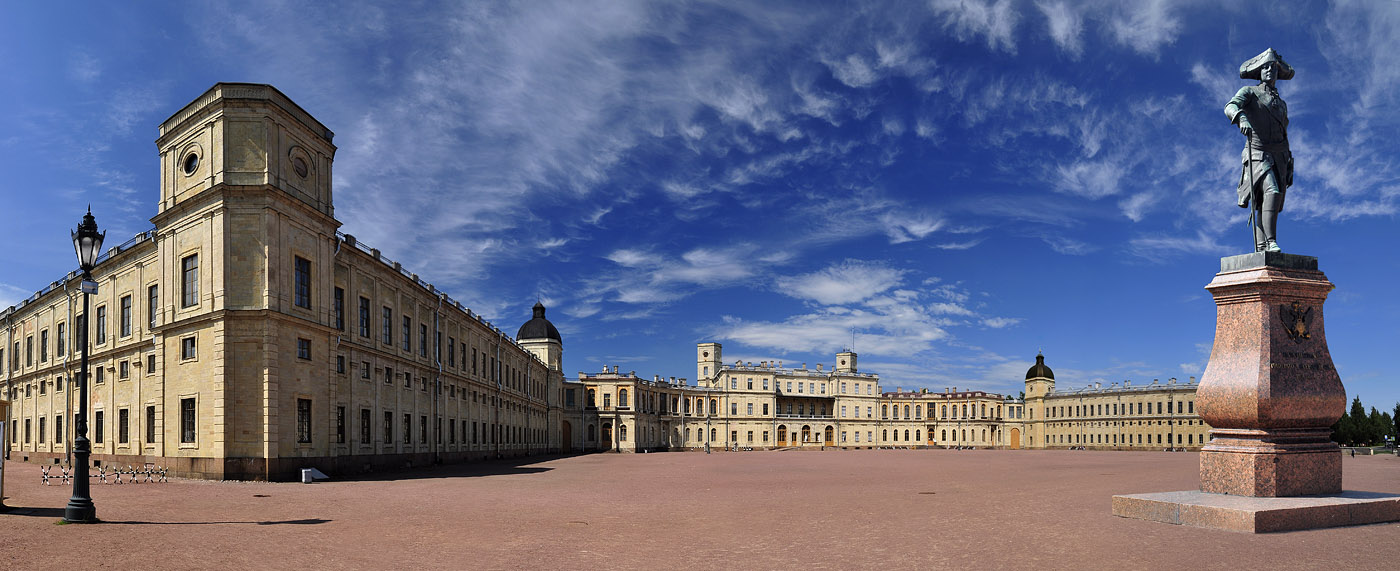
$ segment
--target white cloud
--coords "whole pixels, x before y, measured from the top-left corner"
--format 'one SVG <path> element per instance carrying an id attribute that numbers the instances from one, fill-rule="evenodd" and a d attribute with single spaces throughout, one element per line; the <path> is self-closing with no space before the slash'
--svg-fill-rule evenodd
<path id="1" fill-rule="evenodd" d="M 1005 51 L 1012 54 L 1016 52 L 1015 30 L 1019 16 L 1013 3 L 1009 0 L 932 0 L 930 7 L 935 14 L 943 17 L 943 26 L 962 42 L 977 36 L 984 36 L 989 49 Z"/>
<path id="2" fill-rule="evenodd" d="M 1140 0 L 1142 1 L 1119 3 L 1120 12 L 1109 20 L 1108 26 L 1112 36 L 1118 43 L 1155 59 L 1159 55 L 1158 50 L 1164 46 L 1174 43 L 1181 28 L 1180 22 L 1171 11 L 1170 1 L 1164 0 Z"/>
<path id="3" fill-rule="evenodd" d="M 1076 60 L 1082 54 L 1083 46 L 1081 37 L 1083 26 L 1083 16 L 1067 3 L 1062 1 L 1056 2 L 1040 1 L 1035 3 L 1047 20 L 1047 25 L 1052 38 L 1058 46 Z"/>
<path id="4" fill-rule="evenodd" d="M 983 319 L 981 323 L 988 328 L 999 329 L 1005 328 L 1019 323 L 1023 320 L 1019 318 L 995 317 Z"/>
<path id="5" fill-rule="evenodd" d="M 1125 166 L 1107 158 L 1099 160 L 1082 160 L 1059 166 L 1055 170 L 1057 176 L 1054 187 L 1057 191 L 1090 199 L 1096 199 L 1120 193 L 1120 179 L 1126 172 Z"/>
<path id="6" fill-rule="evenodd" d="M 1135 254 L 1153 260 L 1160 259 L 1164 256 L 1178 254 L 1202 254 L 1219 255 L 1231 252 L 1231 248 L 1219 243 L 1217 236 L 1208 235 L 1203 231 L 1199 231 L 1193 236 L 1144 236 L 1131 239 L 1128 245 L 1130 251 Z"/>
<path id="7" fill-rule="evenodd" d="M 779 277 L 774 280 L 775 288 L 780 292 L 791 297 L 810 300 L 826 305 L 837 305 L 864 301 L 901 283 L 905 271 L 891 268 L 881 263 L 856 260 L 848 260 L 819 271 L 797 276 Z"/>

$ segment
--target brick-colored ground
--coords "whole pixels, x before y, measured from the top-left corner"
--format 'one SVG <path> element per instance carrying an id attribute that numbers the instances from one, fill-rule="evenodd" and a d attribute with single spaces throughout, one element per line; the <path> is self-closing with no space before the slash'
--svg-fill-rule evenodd
<path id="1" fill-rule="evenodd" d="M 40 486 L 38 466 L 8 462 L 4 489 L 9 512 L 0 515 L 0 568 L 311 569 L 602 569 L 993 568 L 1242 569 L 1400 569 L 1400 523 L 1264 535 L 1237 534 L 1116 518 L 1109 513 L 1113 494 L 1193 489 L 1197 483 L 1197 454 L 1130 452 L 886 450 L 872 451 L 611 454 L 544 459 L 527 463 L 478 463 L 387 474 L 378 479 L 313 484 L 176 481 L 166 484 L 92 486 L 100 525 L 56 525 L 71 489 Z M 1379 456 L 1345 458 L 1345 489 L 1400 493 L 1400 458 Z"/>

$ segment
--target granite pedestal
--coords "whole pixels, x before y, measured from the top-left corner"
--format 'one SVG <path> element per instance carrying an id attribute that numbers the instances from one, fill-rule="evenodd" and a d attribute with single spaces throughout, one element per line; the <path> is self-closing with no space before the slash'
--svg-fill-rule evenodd
<path id="1" fill-rule="evenodd" d="M 1400 520 L 1400 497 L 1342 491 L 1342 465 L 1340 447 L 1330 440 L 1330 426 L 1345 412 L 1346 394 L 1331 359 L 1324 332 L 1323 303 L 1333 286 L 1317 268 L 1317 258 L 1274 252 L 1260 252 L 1221 259 L 1221 270 L 1207 287 L 1217 304 L 1216 334 L 1211 356 L 1195 398 L 1201 417 L 1211 428 L 1211 442 L 1200 451 L 1201 490 L 1113 497 L 1114 515 L 1180 524 L 1254 532 L 1290 530 Z"/>

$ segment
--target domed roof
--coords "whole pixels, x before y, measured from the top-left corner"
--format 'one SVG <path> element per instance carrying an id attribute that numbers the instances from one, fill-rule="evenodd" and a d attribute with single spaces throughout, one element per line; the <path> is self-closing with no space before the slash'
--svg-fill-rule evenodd
<path id="1" fill-rule="evenodd" d="M 1038 352 L 1036 359 L 1036 364 L 1027 371 L 1025 379 L 1029 380 L 1035 378 L 1043 378 L 1054 379 L 1054 375 L 1051 369 L 1045 365 L 1043 354 Z"/>
<path id="2" fill-rule="evenodd" d="M 533 318 L 521 326 L 516 336 L 516 340 L 537 339 L 545 338 L 559 341 L 562 345 L 562 339 L 557 329 L 550 321 L 545 318 L 545 306 L 538 302 L 533 307 Z"/>

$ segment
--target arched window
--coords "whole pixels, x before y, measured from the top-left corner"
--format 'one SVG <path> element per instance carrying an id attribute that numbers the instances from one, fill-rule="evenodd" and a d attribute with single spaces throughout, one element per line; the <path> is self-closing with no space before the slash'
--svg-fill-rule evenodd
<path id="1" fill-rule="evenodd" d="M 964 417 L 968 417 L 968 405 L 964 404 L 963 406 L 962 404 L 962 416 Z"/>
<path id="2" fill-rule="evenodd" d="M 596 426 L 590 423 L 587 428 L 587 437 L 589 442 L 596 442 L 597 438 Z"/>
<path id="3" fill-rule="evenodd" d="M 717 399 L 711 399 L 710 404 L 710 408 L 709 415 L 717 415 Z M 711 440 L 714 440 L 713 435 Z"/>
<path id="4" fill-rule="evenodd" d="M 948 408 L 946 404 L 941 406 L 941 416 L 946 419 L 948 416 Z"/>
<path id="5" fill-rule="evenodd" d="M 921 405 L 915 405 L 914 412 L 915 410 L 915 418 L 917 419 L 921 419 L 922 417 L 922 409 Z"/>
<path id="6" fill-rule="evenodd" d="M 921 431 L 916 429 L 915 434 L 915 441 L 920 441 L 921 439 Z"/>
<path id="7" fill-rule="evenodd" d="M 619 425 L 619 441 L 627 441 L 627 425 Z"/>
<path id="8" fill-rule="evenodd" d="M 909 430 L 905 429 L 907 430 L 904 430 L 904 439 L 906 442 L 909 441 Z"/>
<path id="9" fill-rule="evenodd" d="M 946 441 L 947 439 L 947 433 L 946 429 L 945 429 L 940 432 L 940 440 L 942 440 Z"/>
<path id="10" fill-rule="evenodd" d="M 904 409 L 904 418 L 908 419 L 909 417 L 910 419 L 910 406 L 905 404 Z"/>
<path id="11" fill-rule="evenodd" d="M 619 390 L 618 397 L 619 406 L 624 408 L 629 406 L 629 395 L 627 389 L 624 388 Z"/>
<path id="12" fill-rule="evenodd" d="M 596 389 L 588 389 L 587 394 L 587 403 L 588 407 L 596 407 Z"/>
<path id="13" fill-rule="evenodd" d="M 888 430 L 882 430 L 882 440 L 888 441 Z"/>
<path id="14" fill-rule="evenodd" d="M 882 405 L 882 418 L 888 418 L 888 405 Z"/>
<path id="15" fill-rule="evenodd" d="M 712 428 L 710 432 L 710 441 L 713 441 L 712 442 L 717 440 L 717 429 Z"/>
<path id="16" fill-rule="evenodd" d="M 985 403 L 981 405 L 981 417 L 985 418 L 987 415 L 987 408 Z"/>
<path id="17" fill-rule="evenodd" d="M 691 411 L 691 403 L 689 399 L 684 400 L 684 413 L 688 415 Z M 687 439 L 689 439 L 689 430 L 687 430 Z"/>

